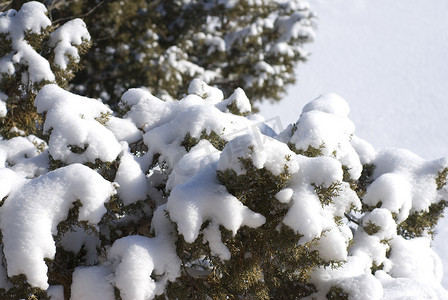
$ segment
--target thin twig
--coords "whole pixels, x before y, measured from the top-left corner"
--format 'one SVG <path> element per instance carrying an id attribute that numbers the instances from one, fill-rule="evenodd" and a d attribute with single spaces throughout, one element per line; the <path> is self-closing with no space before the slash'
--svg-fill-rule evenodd
<path id="1" fill-rule="evenodd" d="M 359 226 L 360 224 L 360 223 L 359 219 L 358 219 L 350 214 L 346 213 L 344 213 L 345 217 L 350 221 L 354 223 Z"/>
<path id="2" fill-rule="evenodd" d="M 1 4 L 0 5 L 0 11 L 2 11 L 2 12 L 6 10 L 11 8 L 12 1 L 7 1 Z"/>

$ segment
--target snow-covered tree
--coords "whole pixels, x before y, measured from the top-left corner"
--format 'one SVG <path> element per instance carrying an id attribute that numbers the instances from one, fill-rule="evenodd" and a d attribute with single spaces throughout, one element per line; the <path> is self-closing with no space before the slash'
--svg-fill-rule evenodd
<path id="1" fill-rule="evenodd" d="M 289 1 L 279 0 L 185 0 L 181 1 L 135 0 L 96 1 L 92 0 L 66 1 L 51 0 L 47 2 L 55 22 L 63 21 L 79 15 L 86 23 L 92 36 L 93 50 L 89 52 L 84 60 L 84 68 L 77 76 L 74 81 L 77 92 L 90 97 L 100 97 L 104 100 L 109 100 L 109 104 L 116 104 L 127 88 L 146 87 L 155 95 L 164 99 L 179 99 L 185 92 L 192 78 L 200 78 L 210 84 L 217 85 L 229 95 L 236 87 L 242 86 L 252 100 L 273 99 L 280 100 L 285 90 L 285 86 L 295 81 L 294 70 L 297 63 L 306 59 L 308 55 L 303 49 L 303 44 L 312 40 L 314 35 L 313 22 L 314 17 L 306 1 L 300 0 Z"/>
<path id="2" fill-rule="evenodd" d="M 1 13 L 0 18 L 0 80 L 0 116 L 2 116 L 0 133 L 5 137 L 10 137 L 28 133 L 38 134 L 40 129 L 41 121 L 35 110 L 33 103 L 37 92 L 43 85 L 53 82 L 63 87 L 67 86 L 69 80 L 73 78 L 74 74 L 78 69 L 79 55 L 85 53 L 90 45 L 90 36 L 83 21 L 79 19 L 75 19 L 57 28 L 52 25 L 50 20 L 46 15 L 46 9 L 44 5 L 30 2 L 19 11 L 11 10 Z"/>
<path id="3" fill-rule="evenodd" d="M 325 94 L 305 106 L 297 122 L 283 130 L 278 122 L 269 122 L 252 113 L 250 101 L 243 90 L 237 87 L 227 99 L 219 88 L 208 86 L 202 79 L 193 79 L 180 101 L 163 101 L 144 89 L 130 89 L 123 94 L 119 104 L 120 116 L 98 100 L 76 95 L 62 88 L 58 80 L 52 79 L 35 87 L 34 110 L 41 120 L 42 140 L 28 132 L 16 137 L 5 135 L 0 140 L 0 299 L 124 299 L 381 299 L 414 298 L 447 299 L 448 293 L 441 285 L 441 261 L 430 246 L 435 225 L 447 204 L 448 158 L 427 161 L 405 150 L 375 148 L 355 135 L 347 103 L 337 95 Z M 32 2 L 24 5 L 20 11 L 9 11 L 0 16 L 0 26 L 15 33 L 33 30 L 37 35 L 48 22 L 43 4 Z M 22 36 L 13 54 L 7 53 L 0 59 L 0 70 L 12 64 L 11 75 L 34 79 L 32 70 L 43 70 L 43 77 L 55 73 L 40 67 L 59 63 L 43 59 L 26 60 L 25 68 L 15 67 L 14 53 L 32 53 L 33 48 Z M 77 20 L 59 35 L 55 31 L 49 36 L 64 46 L 60 53 L 55 46 L 54 55 L 63 63 L 78 59 L 77 45 L 88 37 L 81 22 Z M 2 119 L 7 118 L 10 108 L 6 97 Z M 26 27 L 30 19 L 38 25 Z"/>

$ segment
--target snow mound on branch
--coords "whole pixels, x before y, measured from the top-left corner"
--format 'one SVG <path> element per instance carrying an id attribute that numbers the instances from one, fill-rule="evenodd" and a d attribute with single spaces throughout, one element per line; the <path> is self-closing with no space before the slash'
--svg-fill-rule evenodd
<path id="1" fill-rule="evenodd" d="M 202 80 L 198 78 L 195 78 L 190 84 L 188 90 L 188 94 L 195 94 L 204 99 L 213 101 L 217 103 L 225 98 L 222 91 L 216 88 L 214 88 L 208 85 Z"/>
<path id="2" fill-rule="evenodd" d="M 76 62 L 78 62 L 80 58 L 76 46 L 80 46 L 84 41 L 89 41 L 91 37 L 87 30 L 86 25 L 81 19 L 74 19 L 64 24 L 52 33 L 50 40 L 50 47 L 54 47 L 55 54 L 54 63 L 61 69 L 65 70 L 70 62 L 70 59 L 72 59 Z"/>
<path id="3" fill-rule="evenodd" d="M 412 206 L 412 189 L 411 182 L 406 177 L 401 174 L 385 173 L 377 178 L 369 187 L 364 199 L 364 203 L 373 207 L 381 202 L 381 207 L 385 208 L 392 212 L 397 213 L 397 221 L 400 222 L 404 221 L 409 215 L 410 210 Z"/>
<path id="4" fill-rule="evenodd" d="M 195 157 L 194 163 L 201 165 L 203 167 L 183 183 L 178 185 L 172 190 L 167 203 L 167 211 L 169 212 L 171 220 L 177 223 L 179 233 L 183 235 L 185 240 L 190 243 L 194 242 L 198 237 L 200 228 L 205 221 L 211 220 L 213 224 L 222 225 L 235 234 L 241 226 L 246 225 L 253 228 L 260 226 L 265 222 L 265 218 L 261 215 L 252 211 L 247 207 L 242 204 L 239 200 L 227 192 L 225 186 L 219 184 L 216 174 L 219 154 L 204 157 L 198 162 L 198 157 Z M 198 145 L 189 152 L 201 151 L 201 145 Z"/>
<path id="5" fill-rule="evenodd" d="M 388 274 L 383 271 L 378 271 L 375 274 L 376 278 L 382 283 L 384 290 L 384 299 L 403 299 L 406 297 L 411 297 L 417 299 L 448 299 L 448 291 L 443 288 L 440 283 L 442 279 L 443 271 L 441 261 L 430 245 L 431 241 L 426 237 L 407 240 L 397 235 L 391 242 L 391 252 L 389 258 L 391 262 L 391 268 Z"/>
<path id="6" fill-rule="evenodd" d="M 442 273 L 443 273 L 440 259 L 430 246 L 431 241 L 427 238 L 418 238 L 407 240 L 399 236 L 398 236 L 391 241 L 391 251 L 389 259 L 391 260 L 392 264 L 390 275 L 397 278 L 410 278 L 420 282 L 432 284 L 434 282 L 440 282 L 442 278 Z"/>
<path id="7" fill-rule="evenodd" d="M 340 97 L 334 94 L 324 94 L 305 106 L 299 119 L 293 126 L 290 126 L 278 136 L 284 142 L 292 144 L 298 151 L 306 151 L 310 149 L 315 149 L 321 152 L 321 155 L 333 157 L 339 160 L 343 165 L 347 167 L 351 178 L 356 179 L 361 175 L 362 167 L 359 156 L 351 142 L 355 129 L 353 122 L 348 118 L 349 108 L 348 104 Z"/>
<path id="8" fill-rule="evenodd" d="M 307 243 L 327 232 L 329 236 L 325 238 L 335 240 L 337 234 L 342 251 L 335 251 L 335 257 L 345 257 L 347 252 L 346 248 L 348 240 L 352 238 L 352 234 L 348 228 L 340 228 L 339 232 L 333 231 L 337 226 L 334 220 L 335 217 L 344 217 L 344 213 L 352 207 L 360 208 L 361 204 L 359 199 L 356 194 L 347 183 L 343 182 L 342 168 L 340 162 L 333 158 L 327 157 L 308 158 L 297 154 L 297 160 L 300 167 L 299 171 L 292 177 L 289 186 L 293 191 L 291 206 L 283 221 L 287 225 L 301 235 L 300 243 Z M 334 194 L 330 201 L 326 204 L 322 203 L 316 189 L 320 187 L 329 189 L 334 188 Z M 328 251 L 323 247 L 319 247 L 320 251 Z"/>
<path id="9" fill-rule="evenodd" d="M 110 116 L 109 120 L 106 121 L 105 125 L 109 130 L 113 132 L 117 140 L 121 142 L 124 141 L 130 144 L 134 143 L 142 139 L 142 133 L 133 122 L 129 119 L 122 119 L 114 116 Z"/>
<path id="10" fill-rule="evenodd" d="M 43 87 L 36 97 L 35 104 L 39 113 L 46 113 L 46 117 L 44 127 L 44 132 L 50 133 L 49 146 L 49 152 L 54 160 L 60 160 L 67 164 L 93 162 L 98 159 L 104 162 L 110 162 L 116 159 L 121 151 L 121 146 L 112 132 L 103 125 L 107 120 L 107 116 L 113 112 L 102 103 L 96 100 L 76 95 L 66 91 L 54 84 L 50 84 Z"/>
<path id="11" fill-rule="evenodd" d="M 28 158 L 34 157 L 38 155 L 38 151 L 36 147 L 29 139 L 22 137 L 17 137 L 7 140 L 0 140 L 0 166 L 1 168 L 13 166 Z"/>
<path id="12" fill-rule="evenodd" d="M 448 292 L 441 286 L 442 272 L 442 267 L 440 259 L 430 247 L 430 236 L 424 233 L 422 237 L 418 237 L 407 240 L 397 234 L 397 226 L 408 218 L 410 213 L 423 212 L 428 211 L 430 205 L 438 203 L 447 196 L 446 186 L 438 189 L 435 177 L 448 166 L 446 158 L 432 161 L 426 161 L 407 151 L 398 149 L 382 149 L 374 155 L 370 155 L 369 159 L 375 167 L 370 184 L 363 199 L 363 203 L 370 206 L 372 210 L 364 212 L 355 228 L 355 234 L 346 261 L 341 267 L 334 270 L 319 268 L 312 272 L 311 280 L 317 287 L 319 292 L 309 297 L 324 297 L 333 285 L 339 287 L 349 294 L 349 299 L 402 299 L 410 297 L 421 299 L 444 299 L 448 297 Z M 374 277 L 370 276 L 370 283 L 357 281 L 363 273 L 368 274 L 373 273 Z M 383 287 L 377 289 L 377 293 L 366 293 L 370 288 L 379 284 Z M 358 289 L 365 286 L 367 290 Z M 305 169 L 301 164 L 301 170 Z"/>
<path id="13" fill-rule="evenodd" d="M 335 268 L 328 268 L 320 267 L 313 271 L 311 275 L 310 282 L 316 285 L 318 292 L 314 293 L 304 299 L 310 300 L 313 299 L 326 299 L 326 295 L 332 286 L 342 287 L 344 292 L 349 294 L 349 299 L 360 299 L 377 300 L 382 299 L 383 289 L 381 284 L 371 273 L 369 263 L 370 262 L 367 256 L 348 256 L 347 260 L 341 267 Z"/>
<path id="14" fill-rule="evenodd" d="M 248 114 L 252 112 L 252 108 L 250 102 L 245 93 L 241 88 L 237 88 L 231 96 L 227 99 L 223 101 L 217 106 L 220 110 L 225 111 L 227 111 L 222 107 L 225 106 L 229 111 L 231 106 L 234 105 L 236 109 L 237 109 L 239 114 Z"/>
<path id="15" fill-rule="evenodd" d="M 25 83 L 28 79 L 31 83 L 36 83 L 46 80 L 51 82 L 55 82 L 55 76 L 47 59 L 41 56 L 29 43 L 25 38 L 29 34 L 40 34 L 52 24 L 46 14 L 48 9 L 41 3 L 32 1 L 24 4 L 19 11 L 11 10 L 0 14 L 0 33 L 7 35 L 11 43 L 12 51 L 0 60 L 0 73 L 8 75 L 13 75 L 22 64 L 28 68 L 28 72 L 23 74 L 22 79 Z M 65 70 L 71 58 L 78 62 L 79 58 L 77 46 L 81 45 L 85 41 L 89 41 L 90 37 L 85 24 L 81 19 L 75 19 L 64 24 L 51 34 L 49 47 L 54 48 L 55 63 L 60 69 Z"/>
<path id="16" fill-rule="evenodd" d="M 115 181 L 119 184 L 118 195 L 122 200 L 124 205 L 128 205 L 136 202 L 139 200 L 144 200 L 146 197 L 146 193 L 148 185 L 147 179 L 140 166 L 133 155 L 130 152 L 127 144 L 123 142 L 123 154 L 120 159 L 120 164 L 116 174 Z"/>
<path id="17" fill-rule="evenodd" d="M 202 140 L 195 146 L 176 163 L 173 169 L 168 178 L 166 188 L 171 191 L 175 187 L 186 182 L 200 170 L 206 166 L 206 164 L 216 161 L 219 155 L 219 151 L 207 140 Z"/>
<path id="18" fill-rule="evenodd" d="M 86 221 L 92 225 L 96 225 L 106 211 L 104 205 L 115 192 L 114 188 L 111 183 L 103 179 L 98 173 L 87 167 L 77 164 L 53 171 L 36 179 L 16 182 L 20 184 L 9 191 L 8 196 L 4 204 L 0 209 L 0 226 L 3 234 L 4 252 L 8 265 L 8 277 L 23 274 L 27 276 L 27 280 L 32 286 L 44 289 L 48 289 L 47 276 L 47 267 L 43 258 L 53 259 L 56 251 L 53 235 L 57 235 L 57 225 L 66 219 L 69 211 L 78 199 L 82 205 L 79 209 L 78 221 Z M 2 177 L 2 183 L 6 181 Z"/>
<path id="19" fill-rule="evenodd" d="M 4 56 L 0 61 L 0 73 L 11 75 L 15 73 L 16 69 L 15 64 L 23 64 L 28 66 L 28 78 L 33 82 L 39 82 L 43 80 L 54 81 L 55 77 L 51 69 L 48 61 L 37 53 L 25 39 L 25 34 L 28 32 L 40 35 L 41 31 L 51 25 L 51 22 L 46 15 L 47 10 L 43 4 L 38 2 L 29 2 L 24 4 L 19 11 L 11 10 L 5 12 L 0 15 L 0 33 L 8 35 L 11 41 L 12 52 L 8 55 Z"/>
<path id="20" fill-rule="evenodd" d="M 235 171 L 237 175 L 245 174 L 245 170 L 241 162 L 241 159 L 250 159 L 255 167 L 259 169 L 265 168 L 271 172 L 274 176 L 277 176 L 284 172 L 286 167 L 289 173 L 297 173 L 299 166 L 295 158 L 295 154 L 283 143 L 264 135 L 259 131 L 255 130 L 252 134 L 248 134 L 237 137 L 227 144 L 221 154 L 217 168 L 218 171 L 225 171 L 227 168 Z"/>
<path id="21" fill-rule="evenodd" d="M 120 295 L 123 300 L 141 300 L 152 299 L 156 296 L 162 294 L 168 281 L 173 281 L 180 276 L 180 260 L 176 253 L 175 241 L 171 224 L 165 215 L 165 205 L 161 205 L 154 213 L 152 224 L 156 237 L 152 238 L 135 235 L 129 236 L 116 240 L 108 251 L 107 260 L 99 266 L 85 267 L 78 267 L 73 274 L 73 280 L 71 288 L 72 298 L 77 299 L 112 299 L 114 294 L 113 286 L 120 290 Z"/>
<path id="22" fill-rule="evenodd" d="M 112 279 L 116 287 L 120 289 L 120 294 L 123 300 L 140 300 L 151 299 L 156 295 L 162 294 L 168 280 L 172 281 L 180 275 L 180 261 L 171 242 L 164 241 L 160 238 L 149 238 L 141 236 L 129 236 L 116 241 L 108 252 L 108 260 L 115 262 L 115 277 Z M 161 277 L 158 281 L 154 281 L 151 277 L 153 272 Z"/>
<path id="23" fill-rule="evenodd" d="M 39 151 L 46 148 L 45 142 L 33 135 L 30 135 L 26 137 L 17 137 L 7 140 L 0 140 L 0 168 L 9 168 L 15 171 L 21 176 L 28 178 L 28 179 L 37 177 L 48 172 L 49 166 L 48 153 L 45 151 L 39 155 Z M 39 146 L 40 150 L 37 150 Z"/>
<path id="24" fill-rule="evenodd" d="M 224 141 L 228 141 L 235 137 L 254 130 L 258 123 L 230 112 L 228 106 L 234 102 L 241 113 L 248 113 L 250 105 L 249 101 L 243 91 L 238 89 L 228 99 L 224 100 L 221 90 L 208 86 L 204 81 L 197 79 L 191 83 L 189 90 L 190 94 L 179 101 L 171 102 L 162 101 L 143 89 L 132 89 L 123 94 L 121 105 L 129 109 L 124 118 L 132 121 L 136 126 L 144 131 L 144 143 L 148 146 L 150 155 L 160 154 L 159 161 L 166 161 L 170 169 L 174 167 L 180 158 L 188 152 L 182 144 L 187 135 L 199 141 L 204 134 L 209 135 L 213 133 Z"/>
<path id="25" fill-rule="evenodd" d="M 383 207 L 394 209 L 400 208 L 400 212 L 399 217 L 406 218 L 410 212 L 427 211 L 431 204 L 438 203 L 443 199 L 448 199 L 448 188 L 445 186 L 439 190 L 435 179 L 438 173 L 443 171 L 443 169 L 448 167 L 448 158 L 444 158 L 431 161 L 427 161 L 414 154 L 409 151 L 402 149 L 384 149 L 379 151 L 374 161 L 375 168 L 374 175 L 375 180 L 367 191 L 369 194 L 371 189 L 375 191 L 374 195 L 369 195 L 368 199 L 369 203 L 376 204 L 381 201 Z M 390 182 L 383 179 L 384 177 L 395 178 L 393 182 L 396 186 L 392 187 Z"/>

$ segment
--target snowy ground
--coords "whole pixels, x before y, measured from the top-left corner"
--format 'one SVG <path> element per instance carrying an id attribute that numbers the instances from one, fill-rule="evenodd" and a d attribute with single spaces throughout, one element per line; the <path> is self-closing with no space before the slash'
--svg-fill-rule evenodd
<path id="1" fill-rule="evenodd" d="M 308 63 L 299 65 L 297 85 L 289 89 L 289 96 L 277 104 L 262 104 L 260 113 L 267 118 L 279 116 L 284 127 L 297 120 L 305 104 L 324 92 L 334 92 L 343 97 L 351 106 L 351 118 L 357 127 L 356 134 L 377 147 L 399 147 L 408 149 L 427 159 L 435 159 L 448 155 L 448 125 L 447 121 L 448 105 L 448 1 L 444 0 L 425 1 L 421 0 L 374 0 L 308 0 L 318 15 L 318 29 L 316 41 L 305 48 L 312 53 Z M 433 244 L 445 264 L 444 286 L 448 289 L 448 219 L 444 219 L 438 229 L 439 233 Z"/>

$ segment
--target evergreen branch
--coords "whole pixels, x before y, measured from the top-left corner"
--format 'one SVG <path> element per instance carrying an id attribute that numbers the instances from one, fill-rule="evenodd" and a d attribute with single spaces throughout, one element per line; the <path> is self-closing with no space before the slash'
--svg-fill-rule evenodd
<path id="1" fill-rule="evenodd" d="M 359 219 L 355 217 L 348 213 L 344 213 L 344 216 L 350 221 L 354 223 L 359 226 L 360 226 L 360 223 Z"/>
<path id="2" fill-rule="evenodd" d="M 54 21 L 53 20 L 53 25 L 57 25 L 61 23 L 64 23 L 71 20 L 78 18 L 82 18 L 86 17 L 90 15 L 106 1 L 102 0 L 94 7 L 90 10 L 84 14 L 79 15 L 75 16 L 71 16 L 63 18 L 58 19 Z"/>
<path id="3" fill-rule="evenodd" d="M 2 12 L 7 10 L 11 8 L 12 2 L 13 1 L 5 1 L 5 2 L 0 4 L 0 11 L 2 11 Z"/>

